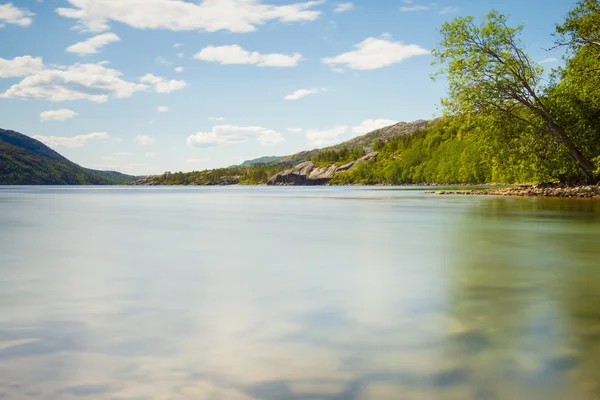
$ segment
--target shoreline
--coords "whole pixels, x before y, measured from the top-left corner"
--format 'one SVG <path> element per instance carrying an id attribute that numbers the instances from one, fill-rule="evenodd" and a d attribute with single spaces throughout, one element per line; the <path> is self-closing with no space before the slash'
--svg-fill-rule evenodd
<path id="1" fill-rule="evenodd" d="M 586 185 L 570 186 L 558 184 L 540 184 L 538 185 L 520 185 L 513 187 L 508 187 L 484 189 L 458 190 L 451 190 L 433 191 L 428 193 L 439 195 L 460 195 L 491 196 L 505 196 L 528 197 L 546 197 L 569 198 L 600 198 L 600 185 Z"/>

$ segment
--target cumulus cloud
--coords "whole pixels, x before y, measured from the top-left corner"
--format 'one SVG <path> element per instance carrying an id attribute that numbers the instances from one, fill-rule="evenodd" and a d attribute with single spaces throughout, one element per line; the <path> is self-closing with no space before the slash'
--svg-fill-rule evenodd
<path id="1" fill-rule="evenodd" d="M 114 138 L 106 132 L 96 132 L 92 133 L 83 135 L 79 135 L 72 137 L 50 136 L 33 136 L 34 139 L 38 140 L 52 148 L 61 147 L 73 149 L 83 147 L 88 143 L 92 141 L 116 139 Z"/>
<path id="2" fill-rule="evenodd" d="M 80 55 L 96 54 L 101 48 L 111 43 L 120 41 L 120 38 L 116 34 L 112 33 L 105 33 L 93 37 L 81 42 L 79 42 L 68 47 L 67 47 L 66 51 Z"/>
<path id="3" fill-rule="evenodd" d="M 356 70 L 372 70 L 386 67 L 412 57 L 416 56 L 429 54 L 430 52 L 419 46 L 414 44 L 406 45 L 401 42 L 390 42 L 387 37 L 378 38 L 370 37 L 355 46 L 355 50 L 333 57 L 327 58 L 323 58 L 322 62 L 331 66 L 337 66 L 341 65 Z"/>
<path id="4" fill-rule="evenodd" d="M 187 141 L 188 145 L 195 147 L 205 148 L 229 144 L 238 144 L 247 142 L 254 139 L 263 145 L 272 145 L 284 141 L 283 135 L 276 131 L 262 127 L 252 126 L 246 127 L 230 125 L 221 125 L 213 127 L 211 132 L 199 132 L 194 135 L 188 136 Z"/>
<path id="5" fill-rule="evenodd" d="M 361 134 L 365 134 L 381 128 L 393 125 L 399 122 L 398 121 L 385 119 L 369 119 L 364 121 L 363 121 L 361 125 L 356 126 L 351 129 L 353 133 Z"/>
<path id="6" fill-rule="evenodd" d="M 177 49 L 178 48 L 182 47 L 184 45 L 181 43 L 176 43 L 172 46 Z"/>
<path id="7" fill-rule="evenodd" d="M 69 109 L 59 109 L 57 110 L 52 110 L 43 112 L 39 115 L 42 122 L 51 121 L 64 121 L 68 119 L 73 118 L 79 114 Z"/>
<path id="8" fill-rule="evenodd" d="M 122 73 L 114 69 L 106 68 L 103 63 L 89 64 L 81 64 L 77 63 L 67 67 L 56 66 L 51 69 L 45 69 L 33 72 L 18 83 L 13 85 L 0 96 L 5 98 L 35 99 L 56 102 L 79 100 L 86 100 L 99 103 L 106 102 L 110 97 L 119 98 L 126 98 L 132 96 L 134 92 L 150 90 L 147 85 L 122 80 Z"/>
<path id="9" fill-rule="evenodd" d="M 27 27 L 31 25 L 32 21 L 31 17 L 36 15 L 26 9 L 21 9 L 14 6 L 11 2 L 6 4 L 0 4 L 0 28 L 4 26 L 4 24 L 13 24 L 17 25 L 21 27 Z"/>
<path id="10" fill-rule="evenodd" d="M 16 57 L 11 60 L 0 58 L 0 78 L 23 77 L 42 70 L 44 66 L 43 61 L 41 57 L 34 57 L 27 55 L 28 56 Z"/>
<path id="11" fill-rule="evenodd" d="M 319 146 L 325 146 L 335 144 L 341 142 L 341 136 L 348 132 L 348 125 L 340 125 L 329 129 L 323 130 L 309 130 L 306 132 L 306 136 L 310 145 Z"/>
<path id="12" fill-rule="evenodd" d="M 158 105 L 157 110 L 159 113 L 163 113 L 168 112 L 169 108 L 166 106 L 159 106 Z"/>
<path id="13" fill-rule="evenodd" d="M 259 67 L 295 67 L 302 59 L 302 55 L 298 53 L 291 55 L 278 53 L 264 54 L 257 52 L 250 52 L 237 45 L 228 45 L 224 46 L 208 46 L 204 48 L 193 57 L 196 59 L 208 62 L 217 62 L 221 64 L 247 64 L 256 65 Z"/>
<path id="14" fill-rule="evenodd" d="M 298 100 L 309 95 L 314 94 L 315 94 L 326 91 L 326 89 L 299 89 L 284 97 L 285 100 Z"/>
<path id="15" fill-rule="evenodd" d="M 303 131 L 302 128 L 288 128 L 286 129 L 288 132 L 295 133 L 301 133 Z"/>
<path id="16" fill-rule="evenodd" d="M 148 135 L 137 135 L 135 139 L 136 142 L 144 146 L 150 145 L 154 143 L 155 141 L 156 140 L 152 137 Z"/>
<path id="17" fill-rule="evenodd" d="M 259 25 L 272 21 L 290 22 L 309 21 L 316 20 L 321 13 L 313 9 L 323 1 L 309 1 L 279 6 L 264 4 L 259 0 L 200 0 L 193 2 L 178 0 L 145 0 L 142 7 L 140 2 L 128 0 L 67 0 L 72 7 L 65 7 L 57 8 L 57 13 L 63 17 L 75 19 L 77 23 L 76 27 L 80 29 L 98 32 L 108 30 L 110 21 L 116 21 L 140 29 L 165 29 L 175 31 L 183 31 L 204 30 L 210 32 L 222 30 L 241 33 L 255 31 Z"/>
<path id="18" fill-rule="evenodd" d="M 341 3 L 337 4 L 334 10 L 334 13 L 342 13 L 347 12 L 353 9 L 354 8 L 354 4 L 350 2 L 345 2 L 347 3 Z"/>
<path id="19" fill-rule="evenodd" d="M 178 67 L 174 68 L 174 71 L 178 73 L 182 73 L 184 69 L 184 68 L 180 66 L 181 67 Z"/>
<path id="20" fill-rule="evenodd" d="M 187 83 L 183 80 L 165 80 L 165 78 L 153 75 L 154 74 L 146 74 L 140 78 L 140 83 L 148 83 L 154 86 L 154 92 L 161 93 L 169 93 L 181 90 L 187 87 Z"/>

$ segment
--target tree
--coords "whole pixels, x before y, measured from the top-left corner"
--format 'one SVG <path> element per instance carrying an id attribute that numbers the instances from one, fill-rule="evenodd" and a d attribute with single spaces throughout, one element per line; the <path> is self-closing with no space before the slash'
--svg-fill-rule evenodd
<path id="1" fill-rule="evenodd" d="M 585 47 L 600 57 L 600 2 L 597 0 L 580 0 L 575 8 L 570 11 L 564 23 L 556 27 L 558 36 L 557 43 L 558 46 L 567 46 L 573 51 L 577 51 Z"/>
<path id="2" fill-rule="evenodd" d="M 568 127 L 560 124 L 553 112 L 549 100 L 545 97 L 546 89 L 542 82 L 543 68 L 532 61 L 523 49 L 519 36 L 524 26 L 510 27 L 507 23 L 507 17 L 494 10 L 487 17 L 487 21 L 478 26 L 474 22 L 474 17 L 462 17 L 446 23 L 441 28 L 442 37 L 439 48 L 432 52 L 435 58 L 434 65 L 441 65 L 440 71 L 432 77 L 447 76 L 449 87 L 449 96 L 441 101 L 448 112 L 454 114 L 484 114 L 503 113 L 532 127 L 534 133 L 539 140 L 553 139 L 563 148 L 588 182 L 595 182 L 597 178 L 590 155 L 586 155 L 583 149 L 572 140 L 573 132 L 568 132 Z"/>

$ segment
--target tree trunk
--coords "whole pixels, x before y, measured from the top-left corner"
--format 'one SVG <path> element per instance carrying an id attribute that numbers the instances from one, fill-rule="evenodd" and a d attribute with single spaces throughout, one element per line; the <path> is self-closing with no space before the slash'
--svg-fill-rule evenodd
<path id="1" fill-rule="evenodd" d="M 598 183 L 598 177 L 594 172 L 594 166 L 592 162 L 586 158 L 583 154 L 568 137 L 563 128 L 557 124 L 551 119 L 547 119 L 548 126 L 554 135 L 567 149 L 571 158 L 576 162 L 586 179 L 587 183 L 592 184 Z"/>

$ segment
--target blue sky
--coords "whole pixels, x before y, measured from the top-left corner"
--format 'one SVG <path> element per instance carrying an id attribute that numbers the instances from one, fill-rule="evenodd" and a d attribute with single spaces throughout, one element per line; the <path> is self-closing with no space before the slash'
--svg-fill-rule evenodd
<path id="1" fill-rule="evenodd" d="M 264 155 L 282 155 L 337 143 L 397 121 L 428 119 L 438 113 L 437 105 L 445 90 L 444 81 L 432 82 L 429 51 L 435 47 L 442 22 L 463 15 L 483 16 L 493 8 L 510 15 L 512 24 L 525 23 L 523 40 L 532 58 L 550 69 L 559 65 L 560 54 L 544 50 L 552 46 L 552 29 L 576 3 L 570 0 L 439 0 L 435 2 L 420 0 L 291 1 L 283 0 L 16 0 L 0 2 L 0 128 L 11 129 L 38 138 L 70 159 L 86 167 L 121 171 L 138 175 L 222 167 Z"/>

